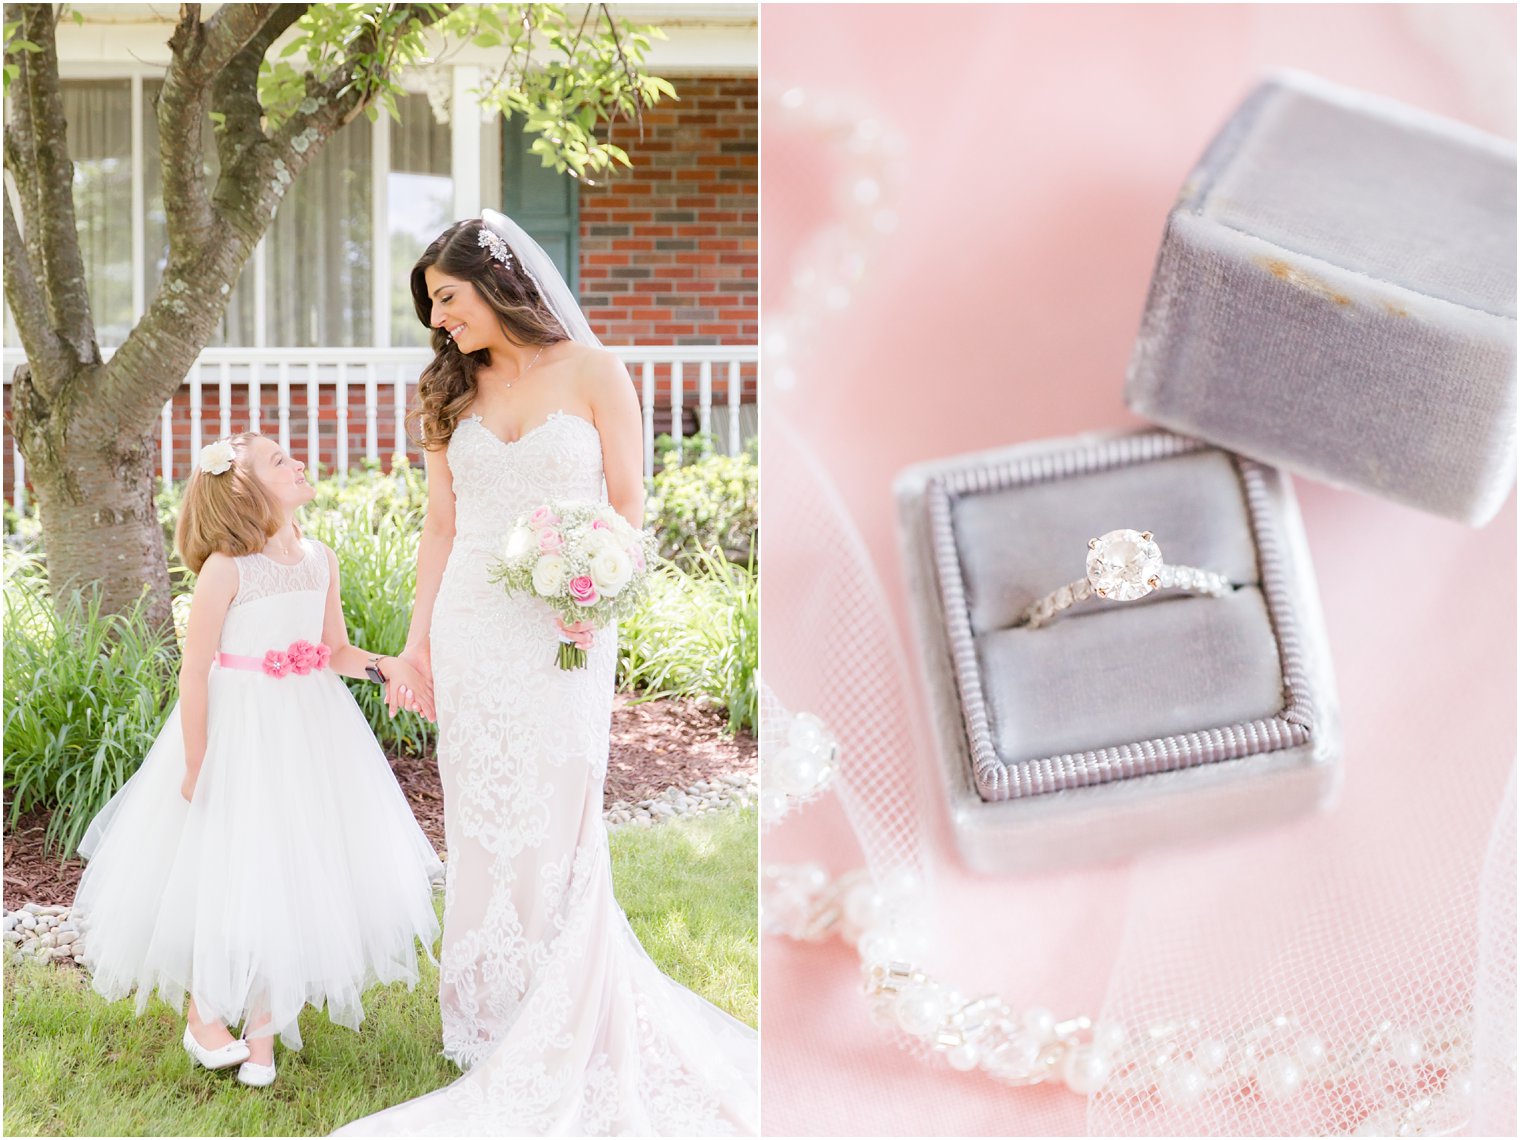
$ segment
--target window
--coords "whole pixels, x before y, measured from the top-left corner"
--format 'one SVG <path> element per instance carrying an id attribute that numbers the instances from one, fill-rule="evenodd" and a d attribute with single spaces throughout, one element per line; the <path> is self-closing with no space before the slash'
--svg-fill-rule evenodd
<path id="1" fill-rule="evenodd" d="M 411 268 L 428 244 L 455 221 L 451 133 L 448 125 L 437 122 L 425 94 L 412 94 L 398 100 L 399 122 L 390 122 L 390 171 L 387 177 L 387 229 L 390 247 L 391 299 L 391 345 L 428 347 L 431 335 L 418 320 L 409 286 Z"/>

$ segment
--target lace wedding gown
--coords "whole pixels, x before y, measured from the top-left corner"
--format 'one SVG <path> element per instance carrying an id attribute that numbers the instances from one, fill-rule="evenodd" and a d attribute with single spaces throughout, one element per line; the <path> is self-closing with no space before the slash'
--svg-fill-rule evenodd
<path id="1" fill-rule="evenodd" d="M 600 433 L 585 419 L 559 411 L 515 442 L 502 442 L 476 417 L 460 423 L 447 449 L 456 497 L 456 535 L 435 605 L 431 638 L 448 856 L 440 989 L 445 1054 L 469 1072 L 453 1085 L 347 1126 L 347 1134 L 641 1135 L 720 1135 L 758 1131 L 758 1040 L 754 1031 L 662 974 L 643 950 L 615 898 L 602 808 L 616 651 L 615 630 L 598 632 L 584 669 L 562 672 L 555 663 L 556 636 L 549 609 L 529 596 L 508 596 L 486 576 L 515 517 L 551 499 L 603 498 Z"/>

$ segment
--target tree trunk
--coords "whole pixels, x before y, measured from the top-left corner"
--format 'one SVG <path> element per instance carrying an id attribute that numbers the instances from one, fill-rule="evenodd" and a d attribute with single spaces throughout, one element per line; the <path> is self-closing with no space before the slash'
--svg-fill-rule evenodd
<path id="1" fill-rule="evenodd" d="M 99 594 L 104 612 L 125 612 L 148 593 L 146 615 L 153 624 L 167 627 L 171 620 L 164 536 L 155 507 L 154 441 L 150 435 L 126 438 L 104 417 L 93 416 L 87 406 L 65 402 L 48 408 L 36 392 L 28 365 L 21 365 L 12 380 L 12 417 L 18 440 L 25 440 L 29 477 L 36 491 L 52 594 L 60 601 L 76 590 Z M 67 386 L 71 391 L 89 390 L 89 377 L 78 376 Z"/>

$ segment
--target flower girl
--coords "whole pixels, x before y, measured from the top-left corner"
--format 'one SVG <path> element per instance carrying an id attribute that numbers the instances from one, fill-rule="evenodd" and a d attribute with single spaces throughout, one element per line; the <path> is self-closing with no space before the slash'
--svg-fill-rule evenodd
<path id="1" fill-rule="evenodd" d="M 361 995 L 370 984 L 417 980 L 416 939 L 429 949 L 438 933 L 429 880 L 443 873 L 359 708 L 337 674 L 381 680 L 425 696 L 427 686 L 403 661 L 371 655 L 347 642 L 336 560 L 330 548 L 300 535 L 294 512 L 315 495 L 301 465 L 264 436 L 243 433 L 204 448 L 186 492 L 175 540 L 186 564 L 198 574 L 188 620 L 178 702 L 140 768 L 93 821 L 80 847 L 88 862 L 73 908 L 95 989 L 113 1001 L 136 989 L 139 1014 L 154 989 L 176 1009 L 190 994 L 184 1049 L 208 1070 L 238 1065 L 242 1083 L 261 1087 L 274 1081 L 274 1034 L 292 1049 L 301 1046 L 297 1015 L 308 1002 L 351 1029 L 362 1020 Z M 228 1027 L 242 1022 L 243 1038 L 234 1038 Z"/>

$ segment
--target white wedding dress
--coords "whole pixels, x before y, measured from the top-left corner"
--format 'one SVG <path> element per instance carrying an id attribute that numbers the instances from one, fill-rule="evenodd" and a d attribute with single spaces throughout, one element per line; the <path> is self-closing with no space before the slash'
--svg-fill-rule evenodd
<path id="1" fill-rule="evenodd" d="M 515 517 L 551 499 L 602 500 L 601 437 L 589 420 L 558 411 L 514 443 L 501 442 L 477 417 L 460 422 L 447 449 L 456 499 L 456 534 L 435 604 L 431 642 L 448 855 L 440 985 L 444 1054 L 469 1071 L 451 1086 L 348 1125 L 343 1134 L 640 1135 L 754 1134 L 758 1128 L 758 1038 L 754 1031 L 664 975 L 642 949 L 614 896 L 602 806 L 616 654 L 615 629 L 598 632 L 584 669 L 563 672 L 556 664 L 557 636 L 548 607 L 526 595 L 509 596 L 487 576 Z"/>

